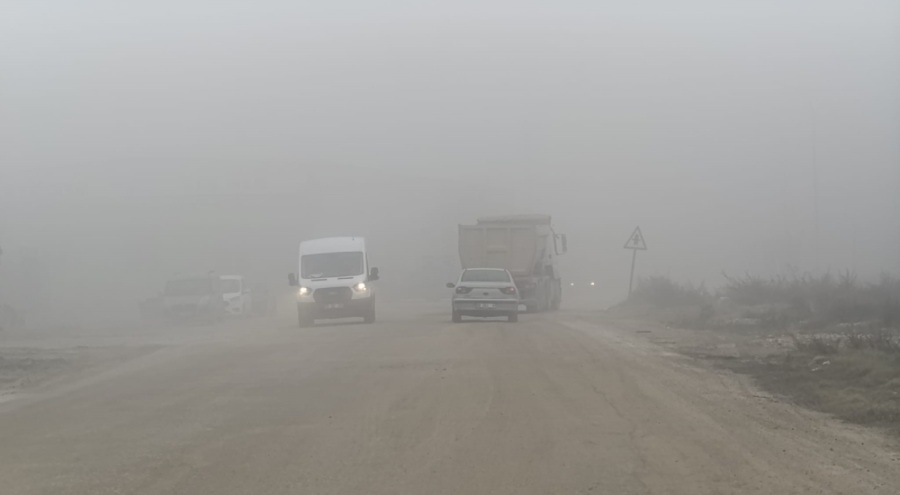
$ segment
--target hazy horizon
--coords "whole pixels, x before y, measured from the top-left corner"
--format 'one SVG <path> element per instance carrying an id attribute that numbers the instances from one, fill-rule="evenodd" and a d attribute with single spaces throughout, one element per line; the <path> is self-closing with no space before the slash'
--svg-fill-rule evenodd
<path id="1" fill-rule="evenodd" d="M 171 2 L 131 5 L 89 1 L 5 4 L 0 11 L 0 294 L 13 294 L 24 253 L 38 253 L 45 268 L 40 282 L 79 307 L 95 293 L 117 304 L 134 304 L 158 290 L 161 276 L 190 267 L 243 270 L 274 285 L 295 267 L 297 242 L 304 237 L 349 233 L 369 236 L 387 286 L 401 287 L 419 272 L 419 263 L 456 256 L 456 226 L 487 214 L 547 212 L 571 241 L 562 279 L 603 284 L 603 301 L 624 297 L 630 254 L 621 247 L 636 224 L 642 227 L 650 249 L 639 256 L 638 275 L 659 274 L 716 287 L 723 273 L 833 272 L 849 268 L 868 281 L 884 271 L 900 274 L 900 4 L 893 2 L 770 2 L 727 5 L 708 1 L 605 5 L 572 1 L 546 6 L 536 2 L 467 2 L 421 6 L 412 2 L 253 3 Z"/>

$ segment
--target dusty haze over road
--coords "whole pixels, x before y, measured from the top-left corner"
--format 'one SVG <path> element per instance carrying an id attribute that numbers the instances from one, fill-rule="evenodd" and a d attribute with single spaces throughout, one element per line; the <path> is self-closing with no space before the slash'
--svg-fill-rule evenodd
<path id="1" fill-rule="evenodd" d="M 651 245 L 638 271 L 716 285 L 721 271 L 765 273 L 854 269 L 864 277 L 900 270 L 898 209 L 900 204 L 900 56 L 900 7 L 894 2 L 781 2 L 728 6 L 702 1 L 591 5 L 587 3 L 455 2 L 452 6 L 361 2 L 157 2 L 141 5 L 89 2 L 5 2 L 0 17 L 0 169 L 0 242 L 6 251 L 5 272 L 23 252 L 39 252 L 49 286 L 68 291 L 74 279 L 81 291 L 116 299 L 125 291 L 153 292 L 163 275 L 199 264 L 256 272 L 271 281 L 291 268 L 296 241 L 309 236 L 362 232 L 371 238 L 389 274 L 402 275 L 408 257 L 454 257 L 455 225 L 485 213 L 547 212 L 572 239 L 565 275 L 568 280 L 602 280 L 605 300 L 616 301 L 627 286 L 628 254 L 619 248 L 633 226 L 640 223 Z"/>
<path id="2" fill-rule="evenodd" d="M 0 1 L 0 493 L 323 493 L 898 494 L 897 439 L 826 416 L 896 427 L 897 370 L 900 282 L 881 273 L 900 274 L 900 3 L 895 0 L 607 2 L 463 1 L 30 1 Z M 458 278 L 457 227 L 483 215 L 546 214 L 569 242 L 565 258 L 523 264 L 563 293 L 562 311 L 522 315 L 522 321 L 452 324 L 447 282 Z M 344 286 L 287 287 L 303 239 L 349 235 L 366 237 L 366 256 Z M 346 303 L 315 298 L 332 296 L 379 306 L 376 324 L 306 327 L 298 302 L 334 311 Z M 638 255 L 637 274 L 670 292 L 604 311 L 627 295 L 631 254 L 622 245 L 638 224 L 650 248 Z M 245 276 L 246 284 L 224 297 L 208 279 L 194 292 L 157 298 L 169 277 L 210 271 Z M 137 318 L 183 311 L 200 313 L 208 327 Z M 722 299 L 723 274 L 748 275 Z M 220 321 L 221 303 L 241 316 Z M 806 277 L 769 283 L 777 273 Z M 483 298 L 473 307 L 497 310 Z"/>

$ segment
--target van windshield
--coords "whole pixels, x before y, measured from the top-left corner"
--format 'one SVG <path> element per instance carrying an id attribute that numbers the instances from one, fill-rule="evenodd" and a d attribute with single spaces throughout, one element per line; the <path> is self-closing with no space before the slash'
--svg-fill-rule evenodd
<path id="1" fill-rule="evenodd" d="M 211 292 L 211 284 L 209 279 L 201 278 L 196 279 L 183 279 L 167 281 L 165 289 L 165 295 L 170 296 L 187 296 L 206 295 Z"/>
<path id="2" fill-rule="evenodd" d="M 362 275 L 364 273 L 363 252 L 337 252 L 335 253 L 327 253 L 307 255 L 301 256 L 301 278 L 306 279 L 346 277 Z"/>

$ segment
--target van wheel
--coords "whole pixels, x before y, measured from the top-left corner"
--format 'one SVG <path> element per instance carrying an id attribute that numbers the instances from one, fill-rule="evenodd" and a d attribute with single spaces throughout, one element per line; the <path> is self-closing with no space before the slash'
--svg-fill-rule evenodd
<path id="1" fill-rule="evenodd" d="M 364 317 L 364 322 L 367 324 L 371 324 L 375 322 L 376 320 L 376 314 L 375 310 L 374 305 L 369 309 L 368 309 Z"/>
<path id="2" fill-rule="evenodd" d="M 518 322 L 518 313 L 516 312 L 514 313 L 510 313 L 508 316 L 508 322 Z"/>

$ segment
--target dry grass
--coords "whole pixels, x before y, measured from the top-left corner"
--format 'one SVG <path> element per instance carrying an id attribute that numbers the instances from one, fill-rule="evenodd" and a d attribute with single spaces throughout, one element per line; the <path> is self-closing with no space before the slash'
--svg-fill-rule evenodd
<path id="1" fill-rule="evenodd" d="M 877 283 L 860 283 L 850 271 L 836 275 L 827 274 L 817 277 L 806 274 L 765 278 L 748 275 L 736 278 L 726 276 L 727 284 L 715 294 L 710 294 L 704 287 L 679 284 L 664 277 L 641 279 L 631 298 L 616 309 L 676 327 L 714 330 L 717 338 L 738 342 L 742 339 L 761 340 L 789 336 L 788 346 L 765 355 L 734 357 L 708 356 L 730 369 L 753 376 L 762 387 L 810 408 L 833 414 L 848 421 L 883 426 L 900 433 L 900 279 L 884 274 Z"/>
<path id="2" fill-rule="evenodd" d="M 653 276 L 644 278 L 639 278 L 636 286 L 630 297 L 624 304 L 629 305 L 646 305 L 669 308 L 673 307 L 702 305 L 712 302 L 713 298 L 703 284 L 696 287 L 690 284 L 679 284 L 664 276 Z"/>
<path id="3" fill-rule="evenodd" d="M 900 433 L 900 355 L 870 350 L 859 351 L 848 350 L 829 355 L 822 355 L 804 350 L 789 354 L 782 362 L 771 363 L 744 370 L 757 378 L 760 384 L 771 391 L 790 397 L 797 402 L 808 407 L 835 415 L 843 419 L 863 424 L 874 424 L 888 427 Z"/>
<path id="4" fill-rule="evenodd" d="M 882 275 L 878 283 L 860 283 L 852 272 L 847 271 L 835 276 L 829 273 L 816 277 L 806 274 L 765 278 L 749 275 L 742 277 L 730 277 L 726 274 L 727 283 L 720 292 L 720 296 L 738 305 L 748 307 L 767 308 L 766 313 L 751 315 L 766 320 L 762 323 L 778 328 L 800 326 L 808 330 L 815 330 L 842 323 L 874 322 L 883 327 L 900 328 L 900 279 L 887 274 Z"/>

